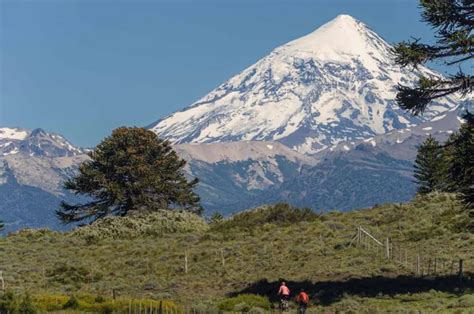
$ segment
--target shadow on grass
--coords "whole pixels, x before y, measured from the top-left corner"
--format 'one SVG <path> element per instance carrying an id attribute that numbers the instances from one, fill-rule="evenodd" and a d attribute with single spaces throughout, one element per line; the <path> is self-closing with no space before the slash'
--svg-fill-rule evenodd
<path id="1" fill-rule="evenodd" d="M 327 281 L 317 282 L 284 280 L 292 291 L 294 297 L 303 287 L 308 293 L 312 299 L 316 299 L 317 303 L 323 305 L 329 305 L 340 300 L 344 294 L 361 296 L 362 297 L 374 297 L 380 295 L 384 295 L 393 296 L 397 294 L 419 293 L 433 290 L 457 294 L 461 294 L 468 290 L 474 290 L 473 274 L 469 274 L 471 275 L 461 281 L 457 276 L 451 276 L 431 278 L 423 278 L 411 276 L 387 277 L 380 276 L 364 278 L 349 278 L 345 280 L 337 281 Z M 276 302 L 279 300 L 277 293 L 280 281 L 269 282 L 266 278 L 250 285 L 242 290 L 230 293 L 229 296 L 234 296 L 245 293 L 264 295 L 270 298 L 271 301 Z"/>

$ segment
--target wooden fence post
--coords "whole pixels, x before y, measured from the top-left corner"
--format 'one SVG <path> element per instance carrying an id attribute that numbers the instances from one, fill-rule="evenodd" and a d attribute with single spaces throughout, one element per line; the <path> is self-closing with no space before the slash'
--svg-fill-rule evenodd
<path id="1" fill-rule="evenodd" d="M 390 259 L 390 246 L 389 239 L 387 236 L 386 241 L 386 258 L 389 259 Z"/>
<path id="2" fill-rule="evenodd" d="M 221 259 L 222 267 L 225 268 L 225 264 L 224 251 L 222 247 L 220 251 L 221 255 Z"/>
<path id="3" fill-rule="evenodd" d="M 187 249 L 185 249 L 185 256 L 184 260 L 185 264 L 184 267 L 185 265 L 185 272 L 187 275 L 188 271 L 188 258 Z"/>
<path id="4" fill-rule="evenodd" d="M 0 277 L 1 289 L 2 291 L 5 290 L 5 282 L 3 276 L 3 271 L 0 271 Z"/>
<path id="5" fill-rule="evenodd" d="M 436 277 L 437 273 L 437 259 L 435 256 L 434 261 L 434 274 Z"/>
<path id="6" fill-rule="evenodd" d="M 275 261 L 274 255 L 274 252 L 273 241 L 270 243 L 271 247 L 270 245 L 271 251 L 271 260 L 273 266 Z"/>
<path id="7" fill-rule="evenodd" d="M 357 229 L 357 246 L 360 246 L 361 244 L 361 233 L 360 226 L 358 226 Z"/>
<path id="8" fill-rule="evenodd" d="M 404 252 L 405 258 L 405 268 L 409 267 L 408 266 L 408 262 L 407 251 L 405 248 Z"/>
<path id="9" fill-rule="evenodd" d="M 420 256 L 421 255 L 417 254 L 417 260 L 416 269 L 416 273 L 419 277 L 420 273 Z"/>
<path id="10" fill-rule="evenodd" d="M 427 275 L 430 276 L 431 272 L 431 258 L 429 258 L 428 264 L 428 268 Z"/>
<path id="11" fill-rule="evenodd" d="M 463 260 L 461 258 L 459 261 L 459 271 L 458 276 L 461 280 L 463 278 L 464 270 L 463 264 Z"/>

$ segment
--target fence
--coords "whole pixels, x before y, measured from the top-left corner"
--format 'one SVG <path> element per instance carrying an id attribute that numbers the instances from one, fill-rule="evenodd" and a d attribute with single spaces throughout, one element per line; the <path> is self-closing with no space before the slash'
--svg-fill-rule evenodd
<path id="1" fill-rule="evenodd" d="M 385 240 L 381 241 L 360 226 L 359 226 L 354 236 L 350 241 L 349 246 L 356 245 L 354 246 L 373 251 L 377 255 L 383 256 L 385 259 L 390 260 L 404 267 L 418 276 L 456 275 L 460 278 L 463 278 L 464 274 L 464 259 L 449 259 L 441 257 L 425 256 L 419 253 L 414 254 L 400 245 L 394 244 L 388 236 Z"/>

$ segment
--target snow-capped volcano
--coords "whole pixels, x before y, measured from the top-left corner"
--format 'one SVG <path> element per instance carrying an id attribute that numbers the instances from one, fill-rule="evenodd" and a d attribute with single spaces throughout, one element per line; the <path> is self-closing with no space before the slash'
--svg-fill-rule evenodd
<path id="1" fill-rule="evenodd" d="M 347 15 L 340 15 L 311 33 L 277 48 L 268 55 L 226 82 L 192 105 L 152 124 L 150 128 L 158 134 L 174 143 L 200 143 L 248 140 L 277 140 L 303 153 L 312 154 L 343 141 L 363 139 L 395 129 L 404 128 L 424 122 L 452 107 L 455 99 L 447 98 L 438 101 L 421 117 L 414 117 L 399 108 L 394 101 L 396 92 L 395 87 L 398 83 L 411 84 L 419 77 L 409 69 L 402 69 L 394 62 L 390 45 L 363 23 Z M 426 68 L 420 68 L 425 75 L 438 75 Z"/>

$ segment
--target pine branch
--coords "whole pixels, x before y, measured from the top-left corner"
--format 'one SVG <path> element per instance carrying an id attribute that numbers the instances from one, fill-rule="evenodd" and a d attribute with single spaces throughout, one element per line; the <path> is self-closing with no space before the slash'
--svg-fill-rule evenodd
<path id="1" fill-rule="evenodd" d="M 422 114 L 431 101 L 458 92 L 463 96 L 465 96 L 473 91 L 474 85 L 474 76 L 466 75 L 461 71 L 447 80 L 441 79 L 430 79 L 425 77 L 421 77 L 416 87 L 410 87 L 399 84 L 397 88 L 398 92 L 396 98 L 396 100 L 402 109 L 410 111 L 415 115 Z"/>

